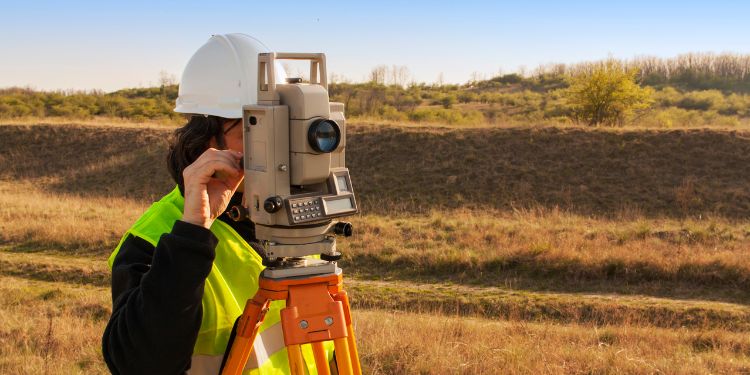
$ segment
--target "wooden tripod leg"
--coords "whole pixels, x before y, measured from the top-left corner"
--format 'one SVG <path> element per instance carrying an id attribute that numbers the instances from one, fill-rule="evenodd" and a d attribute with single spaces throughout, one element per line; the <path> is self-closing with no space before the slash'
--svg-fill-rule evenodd
<path id="1" fill-rule="evenodd" d="M 351 323 L 347 325 L 348 335 L 347 339 L 350 355 L 352 366 L 353 371 L 353 375 L 362 375 L 361 366 L 355 340 L 353 328 Z"/>
<path id="2" fill-rule="evenodd" d="M 223 370 L 221 375 L 240 375 L 252 351 L 254 342 L 258 333 L 259 328 L 262 323 L 269 306 L 270 302 L 259 290 L 253 298 L 247 301 L 245 308 L 238 323 L 236 335 Z"/>
<path id="3" fill-rule="evenodd" d="M 349 351 L 347 337 L 340 338 L 334 339 L 334 348 L 336 353 L 338 353 L 337 358 L 339 374 L 344 375 L 353 375 L 351 356 Z"/>
<path id="4" fill-rule="evenodd" d="M 290 375 L 305 375 L 305 363 L 302 355 L 301 346 L 298 344 L 287 345 L 287 349 L 290 371 Z"/>
<path id="5" fill-rule="evenodd" d="M 330 367 L 323 343 L 324 342 L 318 341 L 311 344 L 313 352 L 317 370 L 318 375 L 331 375 L 330 371 Z"/>
<path id="6" fill-rule="evenodd" d="M 361 365 L 359 360 L 359 356 L 354 332 L 353 325 L 348 297 L 346 292 L 342 290 L 334 296 L 334 300 L 341 301 L 343 305 L 347 328 L 347 339 L 350 356 L 350 360 L 352 365 L 353 375 L 362 375 Z"/>

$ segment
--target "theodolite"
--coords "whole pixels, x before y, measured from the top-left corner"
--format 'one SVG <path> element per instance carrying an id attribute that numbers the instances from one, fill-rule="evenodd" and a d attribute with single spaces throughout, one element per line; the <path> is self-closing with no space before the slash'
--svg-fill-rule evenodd
<path id="1" fill-rule="evenodd" d="M 342 255 L 336 248 L 336 235 L 351 236 L 353 225 L 336 219 L 356 214 L 358 210 L 349 172 L 345 165 L 346 133 L 343 103 L 329 102 L 325 55 L 321 53 L 260 53 L 258 57 L 258 104 L 243 106 L 245 188 L 243 205 L 233 207 L 229 214 L 236 220 L 250 219 L 255 225 L 256 237 L 262 245 L 263 259 L 266 268 L 260 275 L 258 292 L 247 304 L 237 326 L 237 333 L 222 374 L 240 374 L 249 356 L 260 325 L 271 301 L 286 300 L 286 307 L 281 312 L 282 326 L 292 374 L 304 374 L 304 365 L 299 345 L 311 343 L 319 374 L 329 374 L 323 346 L 324 341 L 333 341 L 340 374 L 361 374 L 347 294 L 342 288 L 342 272 L 336 262 Z M 284 83 L 276 83 L 276 60 L 308 60 L 310 64 L 310 81 L 304 84 L 300 78 L 290 78 Z"/>

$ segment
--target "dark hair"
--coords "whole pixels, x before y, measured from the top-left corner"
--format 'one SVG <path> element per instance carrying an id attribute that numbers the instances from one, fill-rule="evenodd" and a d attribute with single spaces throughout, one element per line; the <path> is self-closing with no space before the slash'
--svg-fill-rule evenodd
<path id="1" fill-rule="evenodd" d="M 180 187 L 180 191 L 184 192 L 183 170 L 197 159 L 203 152 L 209 148 L 211 139 L 215 137 L 219 149 L 226 148 L 224 134 L 223 125 L 228 119 L 216 116 L 192 115 L 186 125 L 174 131 L 169 141 L 169 148 L 167 156 L 167 167 L 170 174 L 173 179 Z"/>

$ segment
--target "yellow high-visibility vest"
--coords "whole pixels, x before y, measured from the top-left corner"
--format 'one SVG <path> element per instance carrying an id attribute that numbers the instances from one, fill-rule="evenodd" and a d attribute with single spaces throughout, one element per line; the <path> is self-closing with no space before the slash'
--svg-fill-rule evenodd
<path id="1" fill-rule="evenodd" d="M 234 322 L 243 312 L 246 301 L 254 296 L 258 288 L 258 278 L 264 267 L 261 258 L 241 236 L 227 224 L 219 220 L 215 220 L 210 229 L 219 241 L 216 250 L 216 256 L 206 281 L 202 301 L 203 316 L 198 336 L 193 352 L 190 374 L 218 374 L 221 363 Z M 242 374 L 286 374 L 290 372 L 280 319 L 279 311 L 286 306 L 284 301 L 273 301 L 254 343 L 254 349 Z M 155 246 L 162 234 L 169 233 L 175 222 L 182 217 L 184 206 L 184 199 L 177 186 L 173 191 L 151 206 L 125 234 L 118 245 L 108 259 L 110 269 L 124 240 L 130 234 L 143 239 Z M 310 374 L 317 374 L 311 345 L 302 345 L 303 356 Z M 329 363 L 333 357 L 333 343 L 325 342 L 325 348 Z"/>

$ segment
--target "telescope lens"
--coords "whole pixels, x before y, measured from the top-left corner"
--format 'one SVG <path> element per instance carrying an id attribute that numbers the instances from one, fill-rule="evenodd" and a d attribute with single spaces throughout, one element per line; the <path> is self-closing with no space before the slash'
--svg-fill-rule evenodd
<path id="1" fill-rule="evenodd" d="M 323 153 L 329 153 L 335 150 L 340 143 L 341 135 L 339 126 L 333 120 L 318 120 L 311 125 L 308 132 L 308 140 L 311 146 L 315 151 Z"/>

